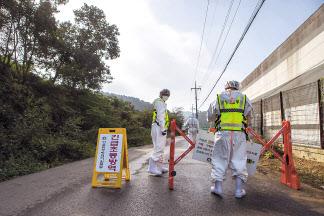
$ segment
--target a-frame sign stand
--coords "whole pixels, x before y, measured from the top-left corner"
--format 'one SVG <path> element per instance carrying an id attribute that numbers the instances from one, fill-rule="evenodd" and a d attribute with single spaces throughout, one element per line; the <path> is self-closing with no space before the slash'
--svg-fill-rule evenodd
<path id="1" fill-rule="evenodd" d="M 127 139 L 126 128 L 100 128 L 98 132 L 98 136 L 97 143 L 96 152 L 93 171 L 92 183 L 92 187 L 98 187 L 121 188 L 122 186 L 122 180 L 130 181 L 130 173 L 128 157 Z"/>

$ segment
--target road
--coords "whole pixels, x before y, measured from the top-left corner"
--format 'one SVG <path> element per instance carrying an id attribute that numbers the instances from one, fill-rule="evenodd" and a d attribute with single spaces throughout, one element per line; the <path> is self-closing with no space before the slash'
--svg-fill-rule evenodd
<path id="1" fill-rule="evenodd" d="M 150 153 L 151 146 L 142 147 L 129 149 L 130 163 L 132 178 L 130 182 L 123 185 L 122 189 L 91 188 L 91 182 L 93 158 L 72 163 L 38 173 L 16 178 L 12 180 L 0 183 L 0 216 L 12 215 L 59 216 L 118 215 L 178 215 L 276 215 L 324 215 L 324 191 L 314 189 L 306 185 L 299 191 L 294 191 L 279 183 L 278 174 L 266 174 L 258 173 L 249 179 L 248 185 L 246 185 L 248 196 L 241 200 L 234 198 L 233 180 L 229 177 L 224 185 L 225 197 L 221 199 L 209 193 L 211 183 L 209 182 L 210 165 L 193 160 L 188 156 L 176 166 L 177 175 L 175 179 L 175 191 L 168 191 L 168 176 L 158 177 L 149 176 L 146 171 L 147 167 L 147 159 Z M 178 153 L 184 150 L 187 144 L 179 137 L 176 144 Z"/>

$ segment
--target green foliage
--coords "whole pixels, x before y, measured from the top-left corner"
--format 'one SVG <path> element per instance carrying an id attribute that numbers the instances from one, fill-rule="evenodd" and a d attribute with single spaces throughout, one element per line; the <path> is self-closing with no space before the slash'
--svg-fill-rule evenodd
<path id="1" fill-rule="evenodd" d="M 53 83 L 58 81 L 63 84 L 73 88 L 86 89 L 91 89 L 96 90 L 100 89 L 102 83 L 110 82 L 112 78 L 110 74 L 110 68 L 106 65 L 105 60 L 114 59 L 118 57 L 120 52 L 117 37 L 119 34 L 118 28 L 114 25 L 110 25 L 106 20 L 104 12 L 97 7 L 84 4 L 80 9 L 74 10 L 75 18 L 74 23 L 66 22 L 60 24 L 56 33 L 58 38 L 55 42 L 54 48 L 48 54 L 44 56 L 45 68 L 50 72 L 54 72 L 48 74 Z M 54 73 L 54 77 L 50 75 Z"/>
<path id="2" fill-rule="evenodd" d="M 274 145 L 273 143 L 272 149 L 276 152 L 281 156 L 283 156 L 284 152 L 283 153 L 283 148 L 282 146 L 277 144 L 276 142 Z M 270 151 L 266 151 L 263 156 L 266 159 L 273 159 L 275 158 L 274 154 Z"/>
<path id="3" fill-rule="evenodd" d="M 25 82 L 26 74 L 33 70 L 36 62 L 43 54 L 44 52 L 52 47 L 54 36 L 57 29 L 56 22 L 54 15 L 57 11 L 56 9 L 57 5 L 64 2 L 57 2 L 49 0 L 47 1 L 37 1 L 37 2 L 29 0 L 25 1 L 13 0 L 5 0 L 7 1 L 2 1 L 0 13 L 0 56 L 4 57 L 0 59 L 1 62 L 9 66 L 14 63 L 15 70 L 19 73 L 20 80 Z"/>
<path id="4" fill-rule="evenodd" d="M 138 111 L 128 102 L 121 101 L 115 97 L 108 97 L 93 91 L 100 90 L 102 83 L 109 83 L 112 79 L 109 67 L 105 61 L 119 57 L 120 52 L 118 39 L 119 33 L 117 26 L 108 23 L 103 11 L 97 7 L 84 4 L 81 8 L 74 11 L 75 18 L 74 22 L 65 22 L 61 23 L 55 18 L 58 4 L 65 4 L 68 0 L 42 0 L 38 1 L 26 0 L 8 0 L 1 1 L 0 20 L 0 166 L 0 181 L 14 177 L 38 171 L 64 163 L 89 157 L 94 155 L 98 128 L 103 127 L 123 127 L 127 129 L 128 141 L 129 146 L 136 146 L 151 143 L 150 130 L 152 119 L 152 114 L 151 110 Z M 183 122 L 183 117 L 180 109 L 175 111 L 169 116 L 176 118 L 180 127 Z"/>
<path id="5" fill-rule="evenodd" d="M 112 93 L 104 93 L 105 95 L 110 96 L 114 96 L 121 100 L 130 102 L 134 107 L 135 110 L 143 111 L 145 110 L 149 110 L 153 109 L 153 105 L 151 103 L 143 101 L 138 98 L 122 95 L 120 95 Z"/>
<path id="6" fill-rule="evenodd" d="M 119 34 L 117 26 L 109 24 L 104 13 L 100 8 L 84 4 L 81 8 L 74 11 L 75 18 L 73 23 L 69 22 L 60 22 L 55 18 L 58 4 L 65 4 L 67 0 L 44 0 L 38 1 L 26 0 L 22 1 L 18 0 L 1 1 L 0 20 L 0 61 L 15 70 L 21 82 L 24 82 L 30 72 L 42 75 L 50 80 L 54 84 L 62 84 L 75 89 L 86 89 L 99 90 L 103 83 L 111 82 L 112 79 L 109 66 L 106 64 L 106 60 L 118 58 L 120 51 L 118 38 Z"/>
<path id="7" fill-rule="evenodd" d="M 15 176 L 23 175 L 43 170 L 49 168 L 46 164 L 40 162 L 35 159 L 34 159 L 32 154 L 23 154 L 15 157 L 11 157 L 4 161 L 0 161 L 0 181 L 3 181 L 11 178 Z"/>
<path id="8" fill-rule="evenodd" d="M 17 72 L 0 63 L 0 174 L 0 181 L 19 175 L 22 175 L 38 171 L 64 163 L 94 156 L 97 136 L 98 128 L 103 127 L 123 127 L 127 129 L 128 141 L 128 146 L 137 146 L 151 143 L 150 131 L 151 123 L 151 111 L 136 111 L 130 103 L 122 101 L 114 97 L 108 97 L 101 94 L 92 92 L 88 90 L 79 90 L 62 86 L 55 86 L 49 81 L 44 80 L 32 74 L 26 75 L 26 83 L 21 83 L 15 77 Z"/>
<path id="9" fill-rule="evenodd" d="M 147 142 L 149 135 L 149 129 L 143 117 L 146 113 L 135 111 L 130 104 L 113 97 L 107 97 L 92 91 L 100 89 L 102 84 L 110 82 L 112 78 L 106 60 L 118 58 L 120 53 L 118 41 L 119 32 L 117 27 L 108 23 L 103 11 L 97 7 L 84 4 L 81 8 L 74 11 L 75 19 L 73 23 L 69 22 L 60 23 L 55 17 L 58 4 L 65 4 L 68 0 L 42 0 L 38 1 L 26 0 L 8 0 L 1 1 L 0 20 L 0 151 L 0 180 L 37 171 L 66 162 L 93 156 L 95 148 L 98 127 L 126 127 L 128 131 L 129 145 L 140 145 Z M 39 78 L 39 73 L 48 80 Z"/>
<path id="10" fill-rule="evenodd" d="M 183 123 L 184 125 L 184 121 L 183 108 L 181 107 L 176 107 L 176 109 L 175 107 L 169 115 L 170 121 L 172 120 L 170 119 L 175 119 L 176 121 L 176 125 L 177 123 L 178 128 L 182 128 Z"/>
<path id="11" fill-rule="evenodd" d="M 265 152 L 263 157 L 266 159 L 273 159 L 274 157 L 273 153 L 269 151 Z"/>

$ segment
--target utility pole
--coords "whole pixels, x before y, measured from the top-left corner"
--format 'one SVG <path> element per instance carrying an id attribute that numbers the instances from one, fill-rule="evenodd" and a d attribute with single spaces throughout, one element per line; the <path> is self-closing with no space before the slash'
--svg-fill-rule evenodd
<path id="1" fill-rule="evenodd" d="M 195 92 L 195 98 L 196 112 L 196 117 L 198 120 L 198 111 L 197 100 L 198 102 L 197 95 L 197 90 L 201 90 L 201 88 L 197 88 L 196 84 L 196 80 L 195 83 L 195 87 L 190 89 L 193 90 L 194 88 Z"/>
<path id="2" fill-rule="evenodd" d="M 192 103 L 192 118 L 194 115 L 194 105 Z"/>

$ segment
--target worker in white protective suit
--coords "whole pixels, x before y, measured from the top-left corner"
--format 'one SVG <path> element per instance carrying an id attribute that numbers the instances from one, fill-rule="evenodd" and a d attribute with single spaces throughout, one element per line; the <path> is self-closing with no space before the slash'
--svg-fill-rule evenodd
<path id="1" fill-rule="evenodd" d="M 160 96 L 153 103 L 153 118 L 151 132 L 152 139 L 154 148 L 152 154 L 149 159 L 149 163 L 148 172 L 153 175 L 161 177 L 162 173 L 168 172 L 168 169 L 165 167 L 163 167 L 163 159 L 164 149 L 166 144 L 167 130 L 169 126 L 169 119 L 167 110 L 167 106 L 166 102 L 170 95 L 170 91 L 168 89 L 164 89 L 160 92 Z"/>
<path id="2" fill-rule="evenodd" d="M 199 129 L 199 122 L 195 117 L 191 116 L 192 117 L 189 117 L 186 121 L 183 126 L 183 129 L 188 129 L 188 135 L 191 140 L 195 143 L 196 143 L 196 139 Z"/>
<path id="3" fill-rule="evenodd" d="M 211 103 L 207 113 L 207 121 L 215 123 L 216 129 L 214 147 L 212 159 L 212 165 L 211 178 L 215 181 L 215 185 L 211 187 L 211 192 L 221 197 L 223 196 L 222 183 L 225 179 L 226 171 L 228 167 L 232 170 L 232 175 L 235 180 L 235 198 L 241 198 L 246 195 L 243 185 L 247 180 L 248 175 L 246 165 L 247 160 L 246 145 L 247 136 L 244 130 L 250 123 L 250 119 L 252 114 L 252 107 L 251 103 L 247 97 L 239 91 L 239 82 L 235 81 L 228 81 L 225 86 L 225 91 L 218 95 L 215 101 Z"/>

